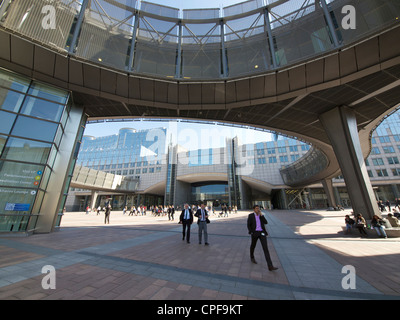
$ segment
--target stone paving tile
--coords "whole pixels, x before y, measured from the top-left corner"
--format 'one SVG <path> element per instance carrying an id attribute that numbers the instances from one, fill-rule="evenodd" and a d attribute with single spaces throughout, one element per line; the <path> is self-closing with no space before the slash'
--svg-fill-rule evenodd
<path id="1" fill-rule="evenodd" d="M 1 268 L 23 262 L 30 261 L 40 258 L 42 255 L 37 254 L 16 249 L 12 248 L 13 247 L 6 246 L 2 245 L 4 246 L 0 246 L 0 268 Z"/>
<path id="2" fill-rule="evenodd" d="M 267 270 L 260 244 L 256 248 L 257 266 L 248 261 L 250 241 L 246 227 L 247 211 L 225 218 L 212 217 L 209 227 L 209 241 L 211 245 L 207 247 L 197 243 L 197 226 L 193 224 L 191 244 L 181 241 L 181 227 L 175 222 L 170 222 L 164 217 L 128 217 L 113 211 L 114 225 L 101 225 L 102 218 L 76 213 L 64 217 L 65 225 L 59 232 L 22 238 L 0 238 L 0 261 L 0 299 L 17 300 L 43 299 L 94 300 L 190 300 L 303 299 L 375 299 L 400 297 L 399 273 L 397 269 L 399 240 L 382 241 L 371 239 L 366 240 L 355 237 L 344 237 L 340 232 L 344 213 L 317 211 L 290 211 L 279 210 L 267 213 L 269 236 L 268 244 L 274 264 L 280 269 L 271 273 Z M 352 263 L 357 269 L 357 291 L 349 292 L 340 288 L 341 266 Z M 44 264 L 55 265 L 57 289 L 42 290 L 41 283 L 44 275 L 39 271 Z"/>
<path id="3" fill-rule="evenodd" d="M 349 210 L 339 212 L 333 211 L 316 210 L 310 211 L 279 210 L 269 213 L 297 233 L 296 235 L 309 240 L 308 243 L 323 250 L 328 256 L 333 258 L 340 265 L 351 265 L 355 267 L 357 276 L 364 281 L 371 285 L 384 294 L 391 295 L 400 295 L 400 275 L 398 271 L 398 263 L 395 261 L 400 261 L 400 249 L 399 251 L 400 238 L 382 239 L 376 238 L 366 239 L 360 238 L 357 234 L 353 235 L 345 235 L 341 229 L 345 215 L 350 214 Z M 368 286 L 364 282 L 358 280 L 357 287 L 363 287 Z"/>

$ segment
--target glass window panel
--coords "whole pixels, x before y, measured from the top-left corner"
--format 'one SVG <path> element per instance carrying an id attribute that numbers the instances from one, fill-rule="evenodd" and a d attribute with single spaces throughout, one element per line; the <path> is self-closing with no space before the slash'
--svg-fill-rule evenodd
<path id="1" fill-rule="evenodd" d="M 4 146 L 7 138 L 6 136 L 0 135 L 0 156 L 1 156 L 3 149 Z"/>
<path id="2" fill-rule="evenodd" d="M 79 38 L 76 55 L 91 60 L 98 63 L 105 64 L 124 70 L 127 64 L 130 49 L 130 45 L 134 27 L 134 16 L 133 12 L 135 5 L 135 1 L 127 0 L 122 3 L 100 0 L 91 2 L 86 11 Z"/>
<path id="3" fill-rule="evenodd" d="M 52 144 L 48 143 L 44 143 L 30 140 L 15 138 L 10 137 L 8 140 L 3 152 L 2 157 L 3 159 L 7 159 L 20 161 L 22 160 L 28 162 L 42 163 L 45 164 L 52 146 Z"/>
<path id="4" fill-rule="evenodd" d="M 176 44 L 171 46 L 164 43 L 161 47 L 159 44 L 148 41 L 138 40 L 136 47 L 136 51 L 134 67 L 136 71 L 142 73 L 155 74 L 173 78 L 175 76 L 176 60 Z"/>
<path id="5" fill-rule="evenodd" d="M 38 188 L 43 175 L 44 165 L 34 165 L 22 163 L 6 161 L 0 161 L 0 185 L 30 188 Z"/>
<path id="6" fill-rule="evenodd" d="M 18 30 L 18 33 L 23 35 L 30 39 L 35 39 L 40 43 L 44 43 L 59 50 L 64 49 L 76 15 L 80 7 L 81 0 L 67 1 L 31 1 L 12 1 L 2 22 L 3 26 L 12 30 Z M 55 21 L 54 29 L 42 27 L 42 23 L 48 23 L 53 13 Z M 47 4 L 52 6 L 51 15 L 49 15 L 43 10 Z M 52 27 L 50 23 L 49 27 Z"/>
<path id="7" fill-rule="evenodd" d="M 219 78 L 221 75 L 221 55 L 220 44 L 212 44 L 198 45 L 192 44 L 190 45 L 182 46 L 182 73 L 184 78 L 196 79 L 201 78 Z"/>
<path id="8" fill-rule="evenodd" d="M 44 119 L 59 122 L 64 109 L 64 105 L 62 105 L 43 100 L 31 97 L 27 97 L 25 101 L 21 110 L 21 113 Z"/>
<path id="9" fill-rule="evenodd" d="M 18 112 L 22 103 L 24 98 L 24 94 L 23 94 L 9 90 L 4 88 L 0 88 L 0 109 L 9 110 L 9 111 Z"/>
<path id="10" fill-rule="evenodd" d="M 178 28 L 176 23 L 147 17 L 144 19 L 140 19 L 136 47 L 134 66 L 136 71 L 145 73 L 162 75 L 168 77 L 174 77 L 175 75 L 177 46 L 178 40 Z"/>
<path id="11" fill-rule="evenodd" d="M 34 139 L 46 141 L 53 142 L 54 138 L 58 125 L 58 124 L 26 117 L 22 116 L 18 116 L 17 120 L 13 129 L 12 132 L 13 135 L 24 137 L 28 137 Z"/>
<path id="12" fill-rule="evenodd" d="M 302 1 L 295 2 L 289 1 L 271 9 L 271 25 L 275 49 L 275 53 L 278 65 L 282 66 L 306 58 L 319 54 L 333 48 L 333 44 L 330 37 L 328 27 L 325 21 L 323 13 L 321 9 L 317 7 L 318 12 L 315 12 L 316 6 L 312 4 L 307 4 L 301 7 Z M 293 6 L 289 8 L 286 6 Z M 285 11 L 291 9 L 291 11 Z"/>
<path id="13" fill-rule="evenodd" d="M 397 19 L 400 13 L 400 9 L 398 0 L 388 0 L 384 1 L 374 0 L 364 1 L 354 0 L 346 1 L 346 5 L 351 5 L 355 7 L 357 11 L 356 28 L 354 29 L 343 29 L 340 22 L 343 16 L 342 11 L 342 6 L 339 1 L 332 1 L 330 5 L 331 13 L 339 23 L 338 24 L 340 31 L 338 34 L 339 38 L 343 40 L 343 43 L 347 44 L 362 36 L 364 36 L 372 31 L 382 27 L 382 26 L 390 24 Z"/>
<path id="14" fill-rule="evenodd" d="M 36 197 L 36 193 L 33 189 L 8 188 L 4 187 L 0 187 L 0 212 L 7 214 L 13 214 L 30 213 L 34 202 Z"/>
<path id="15" fill-rule="evenodd" d="M 16 117 L 16 115 L 8 112 L 0 111 L 0 133 L 2 133 L 9 134 L 13 124 Z"/>
<path id="16" fill-rule="evenodd" d="M 63 136 L 63 132 L 64 133 L 62 129 L 61 124 L 58 128 L 56 137 L 55 137 L 54 142 L 58 147 L 60 143 Z"/>
<path id="17" fill-rule="evenodd" d="M 56 159 L 57 154 L 58 154 L 57 149 L 54 144 L 53 147 L 52 147 L 48 158 L 47 163 L 50 167 L 53 167 L 55 159 Z"/>
<path id="18" fill-rule="evenodd" d="M 65 104 L 67 102 L 68 94 L 69 93 L 64 90 L 56 88 L 46 85 L 38 83 L 34 82 L 29 89 L 28 94 L 38 97 L 56 102 L 61 104 Z"/>
<path id="19" fill-rule="evenodd" d="M 3 87 L 19 91 L 25 93 L 28 89 L 30 81 L 27 79 L 23 77 L 15 75 L 11 73 L 1 70 L 0 73 L 0 86 Z"/>

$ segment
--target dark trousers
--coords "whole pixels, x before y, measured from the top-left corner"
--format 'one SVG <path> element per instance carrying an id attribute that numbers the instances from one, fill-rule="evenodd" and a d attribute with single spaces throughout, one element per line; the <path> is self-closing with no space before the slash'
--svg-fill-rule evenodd
<path id="1" fill-rule="evenodd" d="M 267 239 L 266 235 L 262 235 L 262 232 L 260 231 L 256 231 L 251 235 L 252 239 L 252 240 L 250 248 L 250 258 L 254 258 L 254 251 L 258 240 L 260 240 L 262 247 L 264 252 L 265 258 L 267 262 L 268 267 L 272 267 L 273 266 L 271 258 L 269 252 L 267 243 Z"/>
<path id="2" fill-rule="evenodd" d="M 182 222 L 182 227 L 183 241 L 185 238 L 185 232 L 186 234 L 186 239 L 188 243 L 190 240 L 190 234 L 191 224 L 189 220 L 185 220 L 185 218 Z"/>

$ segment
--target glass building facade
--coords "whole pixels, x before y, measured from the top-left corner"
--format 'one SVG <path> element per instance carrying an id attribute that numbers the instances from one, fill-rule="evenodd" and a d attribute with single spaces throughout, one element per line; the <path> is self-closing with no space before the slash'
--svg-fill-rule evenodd
<path id="1" fill-rule="evenodd" d="M 35 230 L 37 222 L 45 210 L 43 207 L 46 203 L 46 197 L 50 181 L 58 175 L 54 173 L 57 164 L 57 158 L 60 154 L 60 149 L 70 117 L 71 105 L 68 91 L 58 89 L 0 69 L 0 231 L 26 231 Z M 66 186 L 55 209 L 56 213 L 62 213 L 66 196 Z M 56 227 L 60 222 L 59 216 L 54 222 Z M 69 182 L 62 176 L 62 184 Z"/>
<path id="2" fill-rule="evenodd" d="M 78 159 L 78 164 L 87 167 L 98 170 L 106 171 L 114 174 L 127 176 L 128 175 L 139 175 L 146 172 L 150 169 L 156 172 L 156 166 L 161 164 L 166 153 L 166 135 L 167 133 L 165 128 L 160 128 L 136 131 L 134 128 L 124 128 L 119 130 L 118 134 L 100 137 L 83 136 Z"/>
<path id="3" fill-rule="evenodd" d="M 186 150 L 176 145 L 169 145 L 162 162 L 142 161 L 133 164 L 133 169 L 122 169 L 107 167 L 106 172 L 119 172 L 132 176 L 140 175 L 141 184 L 147 186 L 162 182 L 164 191 L 156 196 L 149 194 L 118 196 L 120 207 L 125 203 L 150 205 L 155 204 L 162 205 L 205 202 L 215 207 L 224 203 L 235 205 L 242 209 L 251 207 L 255 203 L 261 204 L 266 208 L 326 208 L 328 202 L 326 193 L 322 185 L 316 184 L 302 188 L 290 188 L 284 180 L 303 178 L 323 164 L 326 159 L 321 157 L 318 150 L 303 142 L 278 135 L 275 140 L 241 145 L 237 139 L 226 139 L 225 148 L 209 148 L 193 150 Z M 396 111 L 384 119 L 371 135 L 371 152 L 365 163 L 377 200 L 393 200 L 400 197 L 400 112 Z M 333 179 L 333 190 L 336 203 L 346 208 L 352 205 L 343 179 L 340 175 Z M 112 146 L 117 146 L 121 138 L 128 129 L 122 129 L 118 135 L 95 138 L 99 141 L 110 141 Z M 79 155 L 84 159 L 96 154 L 92 148 L 85 148 Z M 92 166 L 99 169 L 99 159 L 92 158 Z M 86 137 L 82 140 L 93 144 L 94 138 Z M 151 180 L 157 170 L 159 174 L 158 180 Z M 123 163 L 120 158 L 114 163 Z M 91 197 L 89 192 L 84 197 Z M 135 173 L 138 168 L 141 173 Z M 136 148 L 140 149 L 140 142 Z"/>

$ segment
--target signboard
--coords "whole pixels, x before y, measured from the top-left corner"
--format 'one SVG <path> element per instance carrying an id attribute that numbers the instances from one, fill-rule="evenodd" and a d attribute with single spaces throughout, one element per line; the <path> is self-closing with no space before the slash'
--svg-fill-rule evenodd
<path id="1" fill-rule="evenodd" d="M 9 203 L 7 202 L 4 210 L 7 211 L 29 211 L 30 207 L 30 204 L 20 203 Z"/>
<path id="2" fill-rule="evenodd" d="M 42 171 L 43 166 L 27 165 L 22 165 L 18 163 L 3 163 L 2 169 L 0 173 L 0 185 L 9 186 L 25 187 L 29 188 L 34 187 L 38 187 L 42 178 L 43 170 Z"/>

